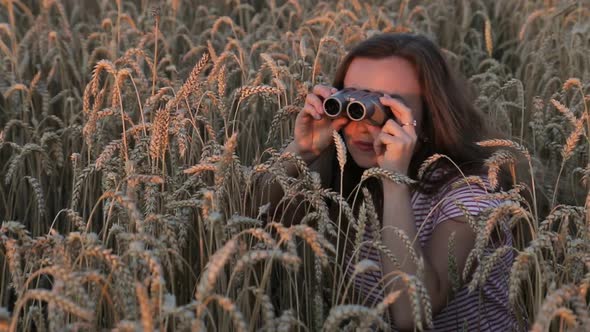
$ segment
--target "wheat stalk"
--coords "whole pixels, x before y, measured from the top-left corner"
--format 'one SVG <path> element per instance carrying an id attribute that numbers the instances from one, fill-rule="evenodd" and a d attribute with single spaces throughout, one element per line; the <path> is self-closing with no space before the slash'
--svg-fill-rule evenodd
<path id="1" fill-rule="evenodd" d="M 16 240 L 12 239 L 3 239 L 3 243 L 5 248 L 5 255 L 8 261 L 8 266 L 12 280 L 11 285 L 12 288 L 19 293 L 20 293 L 23 286 L 25 282 L 25 279 L 21 262 L 22 257 Z M 4 222 L 2 228 L 4 228 L 7 226 Z"/>
<path id="2" fill-rule="evenodd" d="M 340 331 L 340 324 L 345 321 L 352 318 L 357 318 L 361 320 L 367 320 L 373 323 L 377 323 L 380 328 L 387 330 L 387 325 L 377 313 L 369 308 L 358 305 L 338 305 L 331 309 L 324 323 L 322 330 L 325 331 Z"/>
<path id="3" fill-rule="evenodd" d="M 146 288 L 139 282 L 135 282 L 135 290 L 139 304 L 140 308 L 141 318 L 141 325 L 143 331 L 154 331 L 153 311 L 150 303 Z"/>
<path id="4" fill-rule="evenodd" d="M 502 139 L 492 139 L 488 140 L 482 141 L 476 143 L 480 146 L 489 147 L 509 147 L 513 148 L 523 154 L 528 161 L 531 162 L 531 156 L 529 152 L 525 147 L 518 143 L 510 140 Z"/>
<path id="5" fill-rule="evenodd" d="M 363 244 L 362 242 L 363 242 L 365 235 L 367 224 L 367 219 L 366 206 L 364 202 L 363 202 L 359 210 L 358 225 L 358 229 L 355 236 L 353 249 L 356 253 L 360 249 Z M 358 257 L 359 256 L 355 257 L 355 261 L 358 261 Z"/>
<path id="6" fill-rule="evenodd" d="M 588 113 L 584 113 L 580 118 L 576 120 L 574 131 L 568 137 L 565 144 L 561 154 L 564 162 L 570 158 L 584 130 L 584 123 L 586 122 L 587 114 Z"/>
<path id="7" fill-rule="evenodd" d="M 456 294 L 459 289 L 461 285 L 461 279 L 458 267 L 456 255 L 456 251 L 455 240 L 456 233 L 454 230 L 449 237 L 448 242 L 448 261 L 447 265 L 448 269 L 448 276 L 451 283 L 451 288 L 452 294 Z"/>
<path id="8" fill-rule="evenodd" d="M 243 332 L 247 331 L 247 325 L 244 317 L 242 313 L 238 309 L 234 302 L 230 299 L 226 297 L 218 295 L 210 295 L 225 311 L 229 313 L 231 318 L 234 325 L 233 326 L 234 330 L 239 332 Z"/>
<path id="9" fill-rule="evenodd" d="M 37 300 L 47 302 L 53 304 L 66 311 L 87 321 L 92 321 L 94 317 L 93 313 L 86 309 L 80 307 L 80 306 L 68 299 L 51 291 L 45 290 L 32 289 L 25 292 L 15 305 L 9 330 L 12 331 L 16 331 L 18 322 L 19 313 L 26 303 L 30 300 Z"/>
<path id="10" fill-rule="evenodd" d="M 493 49 L 492 32 L 492 28 L 490 20 L 486 16 L 484 28 L 485 40 L 486 49 L 489 57 L 492 57 Z"/>
<path id="11" fill-rule="evenodd" d="M 335 254 L 336 250 L 332 244 L 328 241 L 319 233 L 312 228 L 304 224 L 300 225 L 291 226 L 290 230 L 293 234 L 298 236 L 305 240 L 315 254 L 321 261 L 325 267 L 328 263 L 328 257 L 324 249 L 324 248 Z"/>
<path id="12" fill-rule="evenodd" d="M 534 20 L 543 15 L 546 14 L 547 10 L 545 9 L 538 9 L 534 11 L 526 18 L 526 19 L 519 32 L 519 40 L 522 41 L 524 40 L 526 31 L 529 25 L 530 26 Z"/>
<path id="13" fill-rule="evenodd" d="M 527 212 L 517 203 L 508 201 L 492 209 L 489 215 L 482 213 L 479 217 L 479 224 L 477 227 L 477 231 L 475 245 L 467 257 L 463 274 L 463 280 L 467 280 L 472 265 L 477 257 L 479 260 L 483 254 L 485 248 L 489 241 L 490 236 L 494 228 L 498 227 L 501 232 L 506 225 L 502 223 L 507 216 L 511 216 L 513 218 L 519 218 L 528 217 Z"/>
<path id="14" fill-rule="evenodd" d="M 566 91 L 570 89 L 575 86 L 576 86 L 581 89 L 583 88 L 583 86 L 579 78 L 571 78 L 567 79 L 564 83 L 562 88 L 565 92 Z"/>
<path id="15" fill-rule="evenodd" d="M 281 92 L 278 88 L 266 85 L 261 85 L 257 86 L 244 86 L 235 91 L 238 98 L 238 105 L 243 101 L 251 96 L 260 94 L 275 95 L 280 95 Z"/>
<path id="16" fill-rule="evenodd" d="M 222 248 L 217 251 L 211 256 L 207 265 L 200 278 L 200 280 L 196 290 L 195 296 L 197 300 L 203 302 L 205 298 L 213 288 L 217 279 L 217 277 L 223 267 L 236 250 L 238 243 L 236 239 L 230 239 L 224 244 Z"/>
<path id="17" fill-rule="evenodd" d="M 346 164 L 346 154 L 347 152 L 346 147 L 344 141 L 340 135 L 337 131 L 333 131 L 332 135 L 333 137 L 334 143 L 336 147 L 337 157 L 338 162 L 341 172 L 343 172 L 345 164 Z"/>
<path id="18" fill-rule="evenodd" d="M 264 323 L 264 329 L 276 329 L 275 318 L 276 320 L 275 310 L 274 306 L 270 297 L 266 294 L 264 292 L 261 288 L 250 287 L 249 289 L 256 295 L 258 300 L 262 303 L 261 307 L 262 307 L 260 311 L 263 317 Z"/>
<path id="19" fill-rule="evenodd" d="M 492 189 L 496 189 L 499 185 L 498 180 L 499 171 L 501 166 L 505 164 L 514 165 L 516 161 L 515 157 L 510 151 L 506 150 L 498 150 L 492 154 L 489 158 L 485 160 L 485 164 L 488 168 L 488 178 L 490 185 Z"/>
<path id="20" fill-rule="evenodd" d="M 450 187 L 453 189 L 457 189 L 465 185 L 470 186 L 473 184 L 477 185 L 483 189 L 487 191 L 487 190 L 491 189 L 484 181 L 481 177 L 476 175 L 471 175 L 473 176 L 462 177 L 459 179 L 453 182 Z"/>
<path id="21" fill-rule="evenodd" d="M 193 68 L 186 82 L 182 86 L 177 93 L 176 96 L 167 103 L 165 109 L 169 111 L 178 106 L 180 102 L 184 100 L 192 93 L 197 93 L 201 87 L 201 83 L 199 79 L 199 76 L 206 67 L 209 61 L 209 53 L 204 53 L 201 58 Z"/>
<path id="22" fill-rule="evenodd" d="M 168 132 L 170 120 L 170 114 L 168 110 L 164 109 L 161 109 L 156 112 L 156 116 L 152 128 L 152 134 L 150 140 L 150 157 L 154 159 L 164 159 L 164 155 L 168 146 Z"/>
<path id="23" fill-rule="evenodd" d="M 547 296 L 544 301 L 540 312 L 532 327 L 531 331 L 547 331 L 551 322 L 556 316 L 565 320 L 568 325 L 572 326 L 576 325 L 576 316 L 573 311 L 562 306 L 571 301 L 580 302 L 582 303 L 582 313 L 586 310 L 584 305 L 585 301 L 579 297 L 578 288 L 573 285 L 565 285 Z"/>
<path id="24" fill-rule="evenodd" d="M 46 210 L 45 205 L 46 207 L 45 199 L 41 185 L 37 179 L 30 176 L 25 176 L 25 180 L 26 179 L 33 190 L 36 202 L 37 202 L 37 207 L 38 213 L 41 218 L 46 214 Z"/>
<path id="25" fill-rule="evenodd" d="M 260 261 L 269 260 L 278 260 L 282 262 L 285 267 L 297 270 L 301 263 L 301 259 L 297 256 L 292 254 L 283 252 L 279 250 L 251 250 L 243 255 L 236 263 L 233 268 L 233 274 L 242 271 L 246 266 L 250 266 Z"/>
<path id="26" fill-rule="evenodd" d="M 107 161 L 112 158 L 113 155 L 116 150 L 121 148 L 121 144 L 122 142 L 119 138 L 118 140 L 114 140 L 109 143 L 103 150 L 97 159 L 96 158 L 95 164 L 96 170 L 101 170 Z"/>
<path id="27" fill-rule="evenodd" d="M 374 177 L 381 177 L 389 180 L 395 183 L 402 184 L 411 185 L 417 182 L 411 179 L 405 175 L 377 167 L 373 167 L 368 169 L 364 171 L 361 178 L 361 182 L 362 182 L 369 178 Z"/>
<path id="28" fill-rule="evenodd" d="M 551 99 L 551 102 L 558 111 L 562 114 L 569 120 L 572 125 L 576 126 L 577 122 L 577 120 L 575 116 L 571 110 L 567 107 L 558 101 L 554 99 Z"/>
<path id="29" fill-rule="evenodd" d="M 520 253 L 516 258 L 511 268 L 510 274 L 509 289 L 509 302 L 514 305 L 515 304 L 520 293 L 520 285 L 521 281 L 527 277 L 529 271 L 528 270 L 529 266 L 534 255 L 531 253 L 526 251 Z"/>
<path id="30" fill-rule="evenodd" d="M 494 251 L 494 253 L 480 262 L 476 269 L 468 286 L 469 292 L 472 292 L 476 290 L 478 286 L 481 287 L 487 282 L 488 277 L 491 272 L 497 265 L 499 260 L 500 260 L 508 253 L 514 249 L 510 246 L 502 246 Z"/>

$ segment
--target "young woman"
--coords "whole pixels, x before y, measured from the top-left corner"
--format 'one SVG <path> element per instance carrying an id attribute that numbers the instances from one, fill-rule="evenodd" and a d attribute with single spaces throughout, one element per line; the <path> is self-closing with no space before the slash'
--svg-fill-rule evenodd
<path id="1" fill-rule="evenodd" d="M 484 161 L 491 153 L 475 143 L 491 136 L 485 120 L 468 99 L 465 87 L 460 85 L 438 47 L 425 37 L 407 34 L 380 34 L 363 41 L 350 51 L 338 68 L 332 87 L 318 85 L 307 95 L 305 105 L 295 120 L 294 139 L 285 151 L 297 154 L 321 175 L 323 184 L 339 192 L 340 177 L 338 164 L 334 161 L 333 130 L 338 131 L 346 144 L 348 159 L 344 171 L 343 197 L 350 197 L 365 168 L 378 167 L 417 179 L 417 171 L 424 160 L 436 153 L 449 157 L 462 171 L 444 158 L 434 163 L 414 187 L 384 179 L 377 185 L 369 186 L 381 221 L 380 240 L 403 264 L 396 267 L 392 261 L 373 249 L 362 249 L 359 255 L 381 263 L 382 271 L 358 275 L 354 286 L 374 304 L 390 291 L 402 288 L 399 283 L 391 283 L 395 269 L 415 276 L 418 268 L 410 258 L 410 252 L 393 230 L 402 230 L 414 242 L 413 249 L 423 262 L 423 281 L 431 301 L 435 331 L 507 331 L 515 329 L 515 320 L 508 302 L 508 277 L 513 256 L 508 252 L 496 265 L 483 286 L 470 294 L 467 289 L 469 279 L 460 281 L 461 287 L 454 293 L 449 262 L 449 238 L 454 237 L 454 257 L 460 276 L 476 238 L 464 211 L 473 216 L 502 202 L 477 199 L 491 190 L 474 184 L 450 186 L 465 175 L 480 175 L 487 182 Z M 352 121 L 345 115 L 334 118 L 326 115 L 323 105 L 324 100 L 343 88 L 362 89 L 381 94 L 380 102 L 392 116 L 381 126 L 366 120 Z M 402 330 L 411 330 L 415 327 L 409 296 L 401 296 L 389 309 L 393 325 Z M 490 251 L 496 246 L 513 243 L 510 232 L 505 230 L 487 246 Z M 268 191 L 271 203 L 276 204 L 282 195 L 276 185 Z M 298 171 L 290 165 L 286 173 L 296 176 Z M 366 232 L 366 243 L 370 242 L 370 232 Z M 294 223 L 300 217 L 295 214 Z"/>

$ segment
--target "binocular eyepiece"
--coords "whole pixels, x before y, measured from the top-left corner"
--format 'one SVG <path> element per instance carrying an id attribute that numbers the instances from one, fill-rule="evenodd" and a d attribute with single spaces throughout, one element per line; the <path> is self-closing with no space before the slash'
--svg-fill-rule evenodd
<path id="1" fill-rule="evenodd" d="M 383 94 L 378 93 L 366 90 L 360 90 L 349 88 L 345 88 L 335 93 L 324 100 L 323 104 L 325 113 L 328 117 L 335 118 L 340 116 L 343 110 L 346 110 L 346 114 L 348 118 L 354 121 L 359 121 L 366 120 L 373 125 L 381 126 L 389 119 L 394 117 L 389 110 L 385 110 L 385 106 L 381 103 L 379 99 Z"/>

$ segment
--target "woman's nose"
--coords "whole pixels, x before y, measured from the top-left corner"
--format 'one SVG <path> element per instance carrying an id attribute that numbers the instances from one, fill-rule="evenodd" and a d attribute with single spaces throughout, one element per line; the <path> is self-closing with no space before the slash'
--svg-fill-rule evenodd
<path id="1" fill-rule="evenodd" d="M 371 124 L 366 124 L 364 127 L 366 131 L 370 133 L 374 140 L 375 139 L 377 138 L 381 131 L 381 127 L 377 126 L 369 125 Z"/>
<path id="2" fill-rule="evenodd" d="M 367 127 L 366 129 L 366 124 L 362 123 L 365 121 L 353 121 L 351 120 L 348 125 L 349 126 L 355 131 L 357 132 L 361 132 L 368 131 Z"/>

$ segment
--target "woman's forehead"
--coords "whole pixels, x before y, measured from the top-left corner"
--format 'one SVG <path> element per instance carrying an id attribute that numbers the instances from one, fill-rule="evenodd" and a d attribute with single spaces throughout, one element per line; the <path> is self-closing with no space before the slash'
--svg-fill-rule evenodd
<path id="1" fill-rule="evenodd" d="M 418 74 L 413 64 L 404 58 L 398 57 L 388 57 L 379 59 L 361 58 L 356 58 L 352 60 L 347 70 L 344 81 L 344 87 L 369 90 L 395 96 L 406 104 L 412 108 L 420 107 L 422 94 Z"/>

